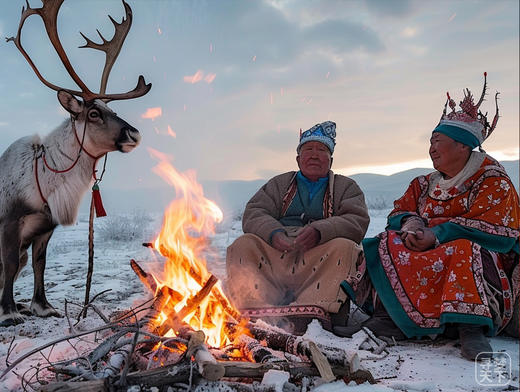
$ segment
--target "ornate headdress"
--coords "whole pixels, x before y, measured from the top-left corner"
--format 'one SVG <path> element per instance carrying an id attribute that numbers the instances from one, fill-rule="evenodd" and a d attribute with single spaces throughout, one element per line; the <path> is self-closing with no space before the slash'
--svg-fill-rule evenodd
<path id="1" fill-rule="evenodd" d="M 445 134 L 455 140 L 474 148 L 481 145 L 490 135 L 496 127 L 499 118 L 498 103 L 498 91 L 495 95 L 496 113 L 491 125 L 487 119 L 487 111 L 484 115 L 479 109 L 485 97 L 487 86 L 487 72 L 484 72 L 484 87 L 480 98 L 477 104 L 474 103 L 473 96 L 469 89 L 464 90 L 464 98 L 459 105 L 462 111 L 455 111 L 456 103 L 447 92 L 447 99 L 439 124 L 433 131 Z M 446 114 L 448 104 L 452 110 L 450 113 Z"/>
<path id="2" fill-rule="evenodd" d="M 306 143 L 312 141 L 316 141 L 320 142 L 328 147 L 332 155 L 334 151 L 336 134 L 336 124 L 331 121 L 326 121 L 322 123 L 314 125 L 313 127 L 306 131 L 302 133 L 300 128 L 300 138 L 299 143 L 297 148 L 297 152 L 299 153 L 301 146 Z"/>

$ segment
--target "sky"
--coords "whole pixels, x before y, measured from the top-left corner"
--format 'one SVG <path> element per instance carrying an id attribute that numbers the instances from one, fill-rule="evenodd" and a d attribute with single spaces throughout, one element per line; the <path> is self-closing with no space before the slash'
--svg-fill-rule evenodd
<path id="1" fill-rule="evenodd" d="M 150 148 L 169 155 L 178 171 L 195 170 L 198 180 L 249 180 L 263 178 L 297 168 L 295 158 L 299 132 L 328 119 L 337 123 L 337 142 L 332 170 L 347 175 L 363 172 L 389 174 L 413 167 L 432 167 L 428 157 L 429 138 L 440 117 L 448 90 L 457 103 L 463 98 L 463 87 L 480 96 L 484 70 L 488 73 L 489 94 L 481 109 L 494 115 L 493 93 L 500 91 L 500 119 L 497 128 L 483 147 L 499 160 L 519 159 L 519 2 L 515 0 L 481 1 L 439 1 L 377 0 L 355 1 L 325 0 L 206 1 L 127 0 L 133 11 L 133 24 L 111 74 L 107 89 L 111 94 L 132 90 L 140 73 L 154 86 L 146 96 L 132 100 L 111 102 L 110 107 L 142 132 L 142 144 L 130 154 L 110 153 L 104 182 L 120 188 L 153 187 L 163 181 L 151 172 L 157 161 L 152 157 Z M 18 138 L 35 133 L 46 135 L 67 118 L 53 91 L 42 85 L 12 42 L 0 41 L 0 151 Z M 97 28 L 108 40 L 114 32 L 108 14 L 119 22 L 124 13 L 120 0 L 65 0 L 58 17 L 59 35 L 78 74 L 92 90 L 98 88 L 104 61 L 102 53 L 86 48 L 79 32 L 98 42 Z M 25 22 L 22 42 L 45 77 L 61 87 L 75 88 L 49 43 L 40 19 L 35 14 Z M 24 0 L 2 1 L 0 17 L 0 37 L 15 36 Z M 31 7 L 41 7 L 41 0 L 29 0 Z"/>

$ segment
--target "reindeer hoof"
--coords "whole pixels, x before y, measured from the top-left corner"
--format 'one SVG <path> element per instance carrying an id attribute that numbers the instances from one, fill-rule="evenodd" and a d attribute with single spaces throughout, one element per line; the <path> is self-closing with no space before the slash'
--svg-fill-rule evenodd
<path id="1" fill-rule="evenodd" d="M 0 317 L 0 327 L 5 327 L 12 326 L 25 322 L 25 319 L 20 313 L 16 312 L 10 312 L 12 313 L 5 314 L 1 316 Z"/>
<path id="2" fill-rule="evenodd" d="M 27 305 L 20 303 L 16 303 L 16 307 L 19 313 L 20 313 L 23 315 L 31 316 L 32 314 L 32 313 L 30 309 Z"/>
<path id="3" fill-rule="evenodd" d="M 58 317 L 60 318 L 65 317 L 49 304 L 43 305 L 36 303 L 32 303 L 31 306 L 30 310 L 31 310 L 33 314 L 39 317 Z"/>

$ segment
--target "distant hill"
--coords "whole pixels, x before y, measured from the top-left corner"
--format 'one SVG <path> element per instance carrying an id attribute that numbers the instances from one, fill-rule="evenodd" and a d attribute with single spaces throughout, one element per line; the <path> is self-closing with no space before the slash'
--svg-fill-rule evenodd
<path id="1" fill-rule="evenodd" d="M 367 173 L 357 174 L 349 176 L 356 181 L 365 194 L 368 206 L 374 208 L 378 208 L 390 207 L 393 201 L 401 196 L 407 188 L 413 178 L 429 173 L 433 170 L 430 168 L 416 168 L 389 175 L 382 175 Z M 519 188 L 519 160 L 514 161 L 505 161 L 501 162 L 512 180 L 517 192 Z"/>
<path id="2" fill-rule="evenodd" d="M 366 173 L 349 176 L 355 180 L 364 192 L 369 208 L 378 209 L 391 207 L 393 201 L 402 195 L 413 178 L 428 173 L 433 169 L 421 168 L 416 168 L 390 175 L 382 175 Z M 131 190 L 126 190 L 102 188 L 103 201 L 108 212 L 129 212 L 140 209 L 153 212 L 162 212 L 175 196 L 174 190 L 165 184 L 164 187 L 149 189 L 138 188 Z M 206 197 L 216 202 L 224 212 L 226 216 L 240 214 L 247 202 L 252 196 L 267 180 L 260 179 L 251 181 L 203 181 L 202 184 Z M 519 160 L 501 162 L 511 178 L 517 190 L 519 189 Z M 90 201 L 86 196 L 81 208 L 82 212 L 87 212 Z"/>

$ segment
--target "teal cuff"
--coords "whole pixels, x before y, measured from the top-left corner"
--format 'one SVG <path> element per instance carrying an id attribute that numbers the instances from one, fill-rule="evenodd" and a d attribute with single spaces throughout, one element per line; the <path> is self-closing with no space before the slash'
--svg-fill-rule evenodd
<path id="1" fill-rule="evenodd" d="M 402 226 L 402 220 L 407 217 L 414 215 L 415 214 L 409 213 L 401 213 L 403 214 L 398 214 L 388 218 L 386 230 L 400 230 Z"/>
<path id="2" fill-rule="evenodd" d="M 518 252 L 518 239 L 514 238 L 486 233 L 477 229 L 467 227 L 452 222 L 448 222 L 432 227 L 431 229 L 442 244 L 457 239 L 466 239 L 477 243 L 484 248 L 491 251 L 502 253 L 507 253 L 512 250 Z"/>

